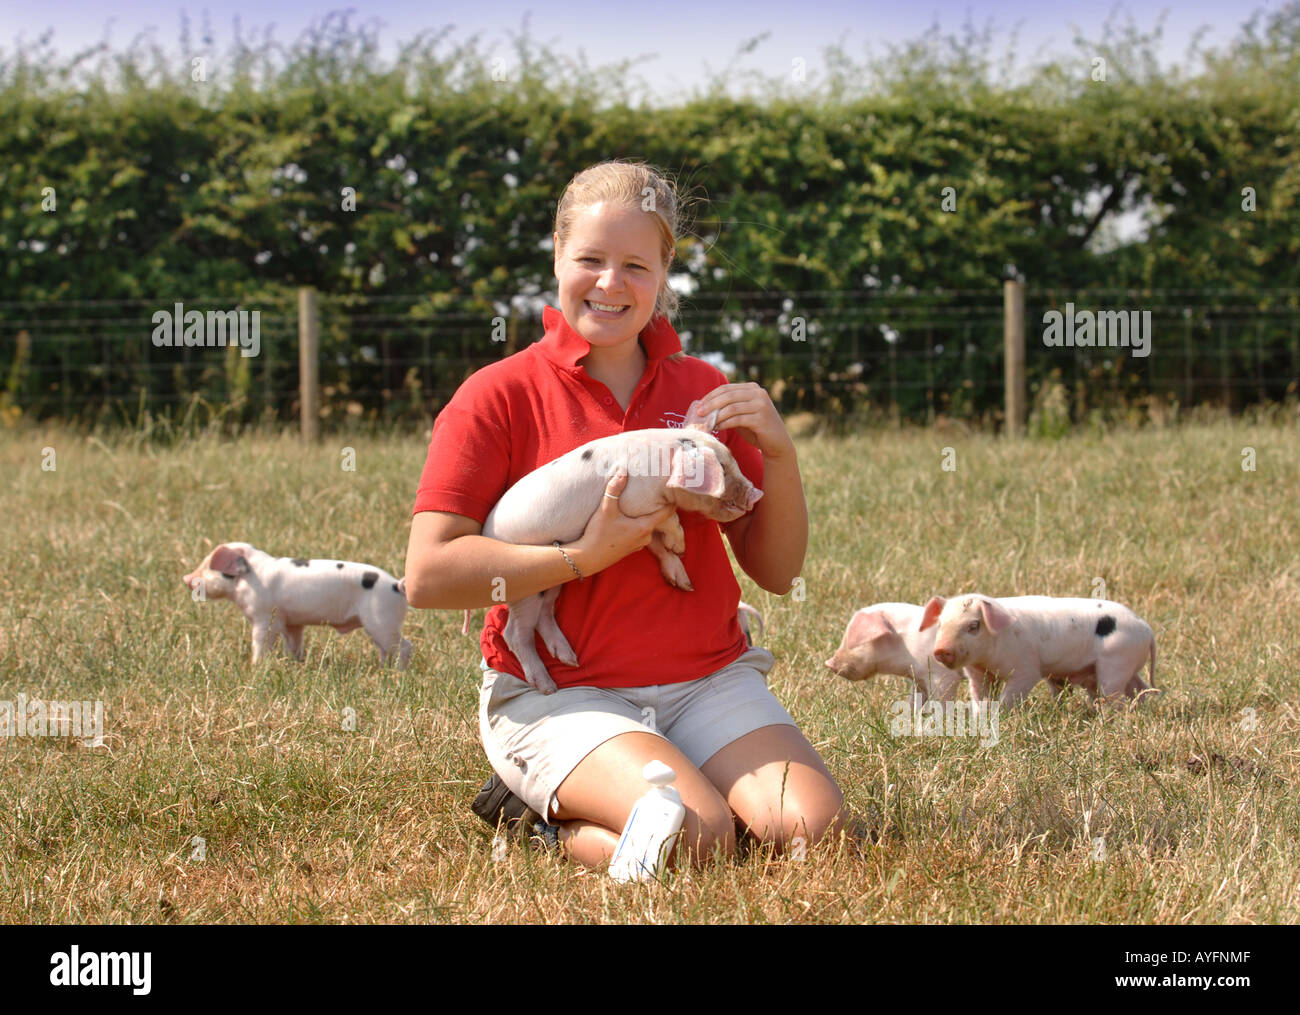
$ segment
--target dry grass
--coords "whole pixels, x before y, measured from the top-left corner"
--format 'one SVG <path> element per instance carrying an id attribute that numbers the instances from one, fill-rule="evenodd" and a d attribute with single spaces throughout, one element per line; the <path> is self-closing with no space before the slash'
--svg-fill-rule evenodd
<path id="1" fill-rule="evenodd" d="M 411 613 L 406 627 L 418 653 L 404 678 L 380 669 L 368 640 L 310 629 L 307 662 L 250 666 L 246 621 L 229 603 L 193 604 L 179 580 L 215 540 L 242 538 L 281 555 L 345 555 L 401 572 L 409 507 L 425 450 L 419 437 L 335 440 L 305 453 L 293 438 L 201 439 L 163 449 L 131 435 L 102 440 L 66 431 L 17 430 L 1 434 L 0 699 L 103 699 L 106 745 L 90 749 L 71 739 L 0 738 L 0 922 L 1283 922 L 1300 913 L 1300 704 L 1296 659 L 1300 628 L 1300 423 L 1275 417 L 1012 444 L 958 431 L 875 432 L 846 439 L 808 436 L 799 440 L 814 529 L 802 599 L 768 597 L 742 579 L 746 598 L 763 609 L 778 662 L 771 685 L 827 759 L 854 809 L 881 832 L 877 845 L 829 844 L 797 862 L 758 851 L 660 886 L 616 887 L 604 876 L 516 846 L 494 863 L 489 831 L 467 808 L 487 771 L 477 739 L 477 650 L 451 613 Z M 891 678 L 854 686 L 823 674 L 852 607 L 882 600 L 922 601 L 933 592 L 1092 594 L 1096 578 L 1155 627 L 1163 701 L 1140 713 L 1091 711 L 1080 694 L 1054 703 L 1041 688 L 1021 711 L 1002 717 L 999 742 L 889 737 L 888 708 L 905 687 Z M 357 472 L 340 471 L 342 445 L 357 448 Z M 1256 448 L 1257 471 L 1242 471 L 1242 447 Z M 957 471 L 941 470 L 943 447 L 955 448 Z M 45 446 L 56 452 L 55 472 L 40 469 Z M 356 710 L 356 732 L 342 729 L 344 708 Z M 206 859 L 193 859 L 195 836 L 205 840 Z"/>

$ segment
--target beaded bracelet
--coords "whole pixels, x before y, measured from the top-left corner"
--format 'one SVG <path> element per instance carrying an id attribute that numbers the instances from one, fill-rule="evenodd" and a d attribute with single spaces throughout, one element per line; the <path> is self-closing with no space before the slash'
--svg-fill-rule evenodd
<path id="1" fill-rule="evenodd" d="M 552 545 L 559 551 L 569 565 L 580 581 L 584 580 L 584 576 L 561 546 L 559 540 L 555 540 Z"/>

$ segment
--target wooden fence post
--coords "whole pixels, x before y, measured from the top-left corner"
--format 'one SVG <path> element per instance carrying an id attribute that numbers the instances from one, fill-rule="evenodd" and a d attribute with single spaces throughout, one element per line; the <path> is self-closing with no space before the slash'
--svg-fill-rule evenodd
<path id="1" fill-rule="evenodd" d="M 1228 412 L 1232 412 L 1234 408 L 1233 391 L 1228 366 L 1229 361 L 1227 339 L 1227 330 L 1225 322 L 1219 321 L 1219 338 L 1221 387 L 1223 403 Z"/>
<path id="2" fill-rule="evenodd" d="M 897 345 L 901 336 L 901 332 L 896 332 L 893 341 L 888 342 L 889 348 L 890 376 L 890 413 L 892 425 L 896 428 L 901 427 L 901 413 L 898 399 L 897 382 Z"/>
<path id="3" fill-rule="evenodd" d="M 1025 353 L 1025 314 L 1023 281 L 1008 279 L 1004 283 L 1005 406 L 1006 419 L 1005 434 L 1009 436 L 1019 436 L 1024 434 L 1026 414 Z"/>
<path id="4" fill-rule="evenodd" d="M 318 379 L 319 319 L 317 291 L 311 287 L 300 287 L 298 295 L 300 416 L 302 437 L 305 442 L 315 442 L 319 436 L 319 383 Z"/>

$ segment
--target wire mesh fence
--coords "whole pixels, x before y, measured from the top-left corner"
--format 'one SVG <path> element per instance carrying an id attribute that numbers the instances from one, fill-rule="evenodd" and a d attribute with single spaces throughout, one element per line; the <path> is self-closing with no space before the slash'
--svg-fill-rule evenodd
<path id="1" fill-rule="evenodd" d="M 1005 397 L 1003 293 L 999 290 L 894 293 L 864 290 L 696 294 L 685 298 L 675 323 L 687 353 L 712 360 L 734 380 L 755 380 L 769 388 L 781 409 L 839 416 L 869 412 L 921 423 L 938 418 L 998 419 Z M 299 319 L 295 291 L 237 301 L 210 297 L 100 301 L 0 302 L 0 365 L 6 372 L 1 409 L 10 417 L 136 422 L 145 417 L 213 417 L 240 422 L 293 420 L 299 411 Z M 1186 406 L 1213 402 L 1234 409 L 1295 396 L 1300 375 L 1300 290 L 1266 291 L 1100 290 L 1074 291 L 1026 289 L 1026 376 L 1031 407 L 1051 394 L 1069 420 L 1160 399 Z M 519 350 L 542 335 L 540 295 L 461 303 L 443 296 L 320 295 L 319 302 L 320 409 L 326 427 L 348 419 L 426 425 L 472 371 Z M 1074 342 L 1052 344 L 1053 313 Z M 1118 345 L 1113 323 L 1121 312 L 1133 328 Z M 1091 325 L 1105 314 L 1113 321 L 1109 336 Z"/>

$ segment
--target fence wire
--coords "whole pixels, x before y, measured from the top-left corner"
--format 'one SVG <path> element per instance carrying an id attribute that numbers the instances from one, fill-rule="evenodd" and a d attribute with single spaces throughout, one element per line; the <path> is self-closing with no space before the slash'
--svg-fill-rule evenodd
<path id="1" fill-rule="evenodd" d="M 836 415 L 875 410 L 908 420 L 998 417 L 1004 402 L 1003 292 L 996 289 L 891 293 L 868 291 L 704 293 L 686 297 L 674 323 L 688 353 L 715 362 L 735 380 L 755 380 L 769 388 L 781 409 Z M 3 408 L 31 418 L 137 420 L 146 414 L 172 416 L 197 409 L 233 420 L 293 420 L 298 414 L 299 325 L 296 293 L 238 301 L 217 297 L 0 303 L 0 365 L 4 370 Z M 1300 365 L 1300 290 L 1095 290 L 1070 292 L 1026 289 L 1026 374 L 1031 408 L 1053 391 L 1075 420 L 1091 410 L 1124 408 L 1155 398 L 1190 406 L 1209 402 L 1237 409 L 1296 396 Z M 541 338 L 541 298 L 534 296 L 470 302 L 439 296 L 320 295 L 319 375 L 324 419 L 428 423 L 470 373 Z M 1130 348 L 1048 346 L 1043 339 L 1045 314 L 1068 306 L 1078 313 L 1123 310 L 1150 313 L 1149 355 Z M 237 345 L 157 345 L 159 315 L 226 314 L 231 310 L 257 311 L 257 355 L 245 355 Z"/>

